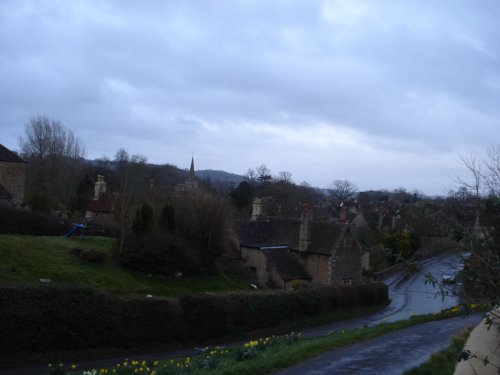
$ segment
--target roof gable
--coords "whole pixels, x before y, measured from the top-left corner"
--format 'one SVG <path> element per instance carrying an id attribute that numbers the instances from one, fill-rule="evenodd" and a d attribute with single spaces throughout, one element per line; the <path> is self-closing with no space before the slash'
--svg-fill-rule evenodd
<path id="1" fill-rule="evenodd" d="M 25 161 L 21 159 L 18 155 L 4 146 L 0 144 L 0 161 L 11 162 L 26 163 Z"/>
<path id="2" fill-rule="evenodd" d="M 239 228 L 239 237 L 240 243 L 275 243 L 288 244 L 291 248 L 298 249 L 299 239 L 300 219 L 274 218 L 268 218 L 263 220 L 247 221 L 241 222 Z"/>
<path id="3" fill-rule="evenodd" d="M 348 226 L 344 224 L 337 224 L 326 222 L 314 222 L 312 226 L 311 243 L 307 249 L 307 253 L 312 253 L 326 255 L 331 255 L 336 245 L 341 239 L 344 235 Z"/>
<path id="4" fill-rule="evenodd" d="M 284 281 L 296 279 L 311 279 L 311 278 L 303 266 L 294 255 L 293 255 L 286 249 L 261 249 L 262 252 Z"/>

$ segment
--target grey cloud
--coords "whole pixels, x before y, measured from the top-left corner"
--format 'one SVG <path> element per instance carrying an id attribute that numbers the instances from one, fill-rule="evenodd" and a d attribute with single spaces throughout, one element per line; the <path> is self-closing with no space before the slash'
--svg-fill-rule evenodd
<path id="1" fill-rule="evenodd" d="M 496 1 L 490 0 L 475 4 L 465 1 L 352 1 L 341 3 L 333 1 L 210 1 L 153 1 L 149 2 L 107 1 L 98 3 L 55 1 L 44 4 L 26 0 L 0 2 L 0 128 L 16 123 L 19 131 L 32 115 L 43 114 L 60 119 L 88 142 L 89 151 L 94 147 L 100 152 L 112 143 L 114 150 L 126 143 L 142 142 L 157 156 L 154 141 L 160 138 L 158 149 L 164 146 L 194 148 L 198 145 L 217 140 L 203 125 L 208 123 L 224 126 L 242 123 L 266 123 L 278 127 L 299 129 L 319 123 L 345 127 L 366 134 L 373 146 L 402 151 L 410 138 L 417 149 L 421 145 L 442 152 L 471 147 L 482 147 L 498 137 L 500 86 L 500 47 L 498 43 L 500 7 Z M 16 144 L 9 129 L 10 145 Z M 105 135 L 105 142 L 95 135 Z"/>

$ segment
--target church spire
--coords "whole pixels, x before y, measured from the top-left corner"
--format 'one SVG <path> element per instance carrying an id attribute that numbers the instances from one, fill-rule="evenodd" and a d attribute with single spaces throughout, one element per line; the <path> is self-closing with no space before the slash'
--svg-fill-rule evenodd
<path id="1" fill-rule="evenodd" d="M 194 162 L 194 157 L 192 157 L 190 169 L 188 176 L 185 183 L 186 187 L 188 191 L 196 191 L 198 188 L 198 183 L 195 175 Z"/>
<path id="2" fill-rule="evenodd" d="M 192 156 L 191 164 L 190 168 L 189 175 L 188 179 L 190 179 L 194 180 L 195 178 L 194 161 L 194 156 Z"/>

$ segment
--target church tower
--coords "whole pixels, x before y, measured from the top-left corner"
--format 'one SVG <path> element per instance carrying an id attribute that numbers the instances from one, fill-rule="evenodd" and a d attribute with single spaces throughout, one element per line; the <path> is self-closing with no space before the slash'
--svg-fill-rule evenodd
<path id="1" fill-rule="evenodd" d="M 194 164 L 194 157 L 192 157 L 190 169 L 188 176 L 185 183 L 186 187 L 188 191 L 196 191 L 198 188 L 198 183 L 195 175 Z"/>

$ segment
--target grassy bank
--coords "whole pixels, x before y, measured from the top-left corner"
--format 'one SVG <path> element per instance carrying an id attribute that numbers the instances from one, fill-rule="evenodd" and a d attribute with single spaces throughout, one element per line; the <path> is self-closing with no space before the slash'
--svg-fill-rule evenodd
<path id="1" fill-rule="evenodd" d="M 171 359 L 152 362 L 144 362 L 127 359 L 115 367 L 107 369 L 96 369 L 95 374 L 109 372 L 123 375 L 140 373 L 156 375 L 179 374 L 192 374 L 196 375 L 209 373 L 216 375 L 242 375 L 267 374 L 282 368 L 290 367 L 304 360 L 317 356 L 330 350 L 379 336 L 408 327 L 436 320 L 449 318 L 461 314 L 457 309 L 434 314 L 415 316 L 407 320 L 389 323 L 384 323 L 371 327 L 365 327 L 346 331 L 332 332 L 325 336 L 307 339 L 301 338 L 299 334 L 292 333 L 287 335 L 262 338 L 251 340 L 242 346 L 230 349 L 218 348 L 207 348 L 200 356 Z M 69 366 L 64 366 L 70 375 L 92 374 L 73 369 Z"/>
<path id="2" fill-rule="evenodd" d="M 456 365 L 466 341 L 470 333 L 471 329 L 467 329 L 461 334 L 453 338 L 450 346 L 432 355 L 428 361 L 417 367 L 411 369 L 404 372 L 403 375 L 451 375 L 454 373 Z"/>
<path id="3" fill-rule="evenodd" d="M 169 278 L 153 275 L 143 274 L 122 268 L 111 258 L 111 250 L 115 242 L 113 238 L 97 237 L 64 237 L 0 235 L 0 283 L 40 283 L 40 279 L 49 279 L 53 282 L 83 285 L 105 290 L 117 294 L 149 294 L 163 296 L 176 296 L 186 293 L 191 293 L 211 291 L 227 291 L 249 289 L 249 285 L 224 275 L 197 278 L 191 277 Z M 86 263 L 71 254 L 69 250 L 73 248 L 88 249 L 95 249 L 105 253 L 104 261 L 100 264 Z"/>
<path id="4" fill-rule="evenodd" d="M 60 351 L 30 352 L 11 354 L 7 357 L 0 356 L 0 366 L 15 366 L 20 364 L 25 365 L 29 364 L 34 365 L 48 363 L 69 363 L 83 359 L 90 360 L 95 358 L 114 357 L 127 357 L 132 350 L 135 353 L 142 352 L 146 353 L 181 349 L 187 344 L 173 343 L 169 345 L 136 347 L 134 349 L 106 348 L 98 348 L 86 350 Z M 230 336 L 223 338 L 227 341 L 236 340 L 242 340 L 252 337 L 264 337 L 287 332 L 296 331 L 305 327 L 335 322 L 362 317 L 380 310 L 386 306 L 386 304 L 376 306 L 348 308 L 342 310 L 316 316 L 306 317 L 300 320 L 284 323 L 279 326 L 272 329 L 264 329 L 256 331 L 252 333 L 241 333 L 235 332 Z M 207 344 L 198 343 L 200 347 Z"/>

